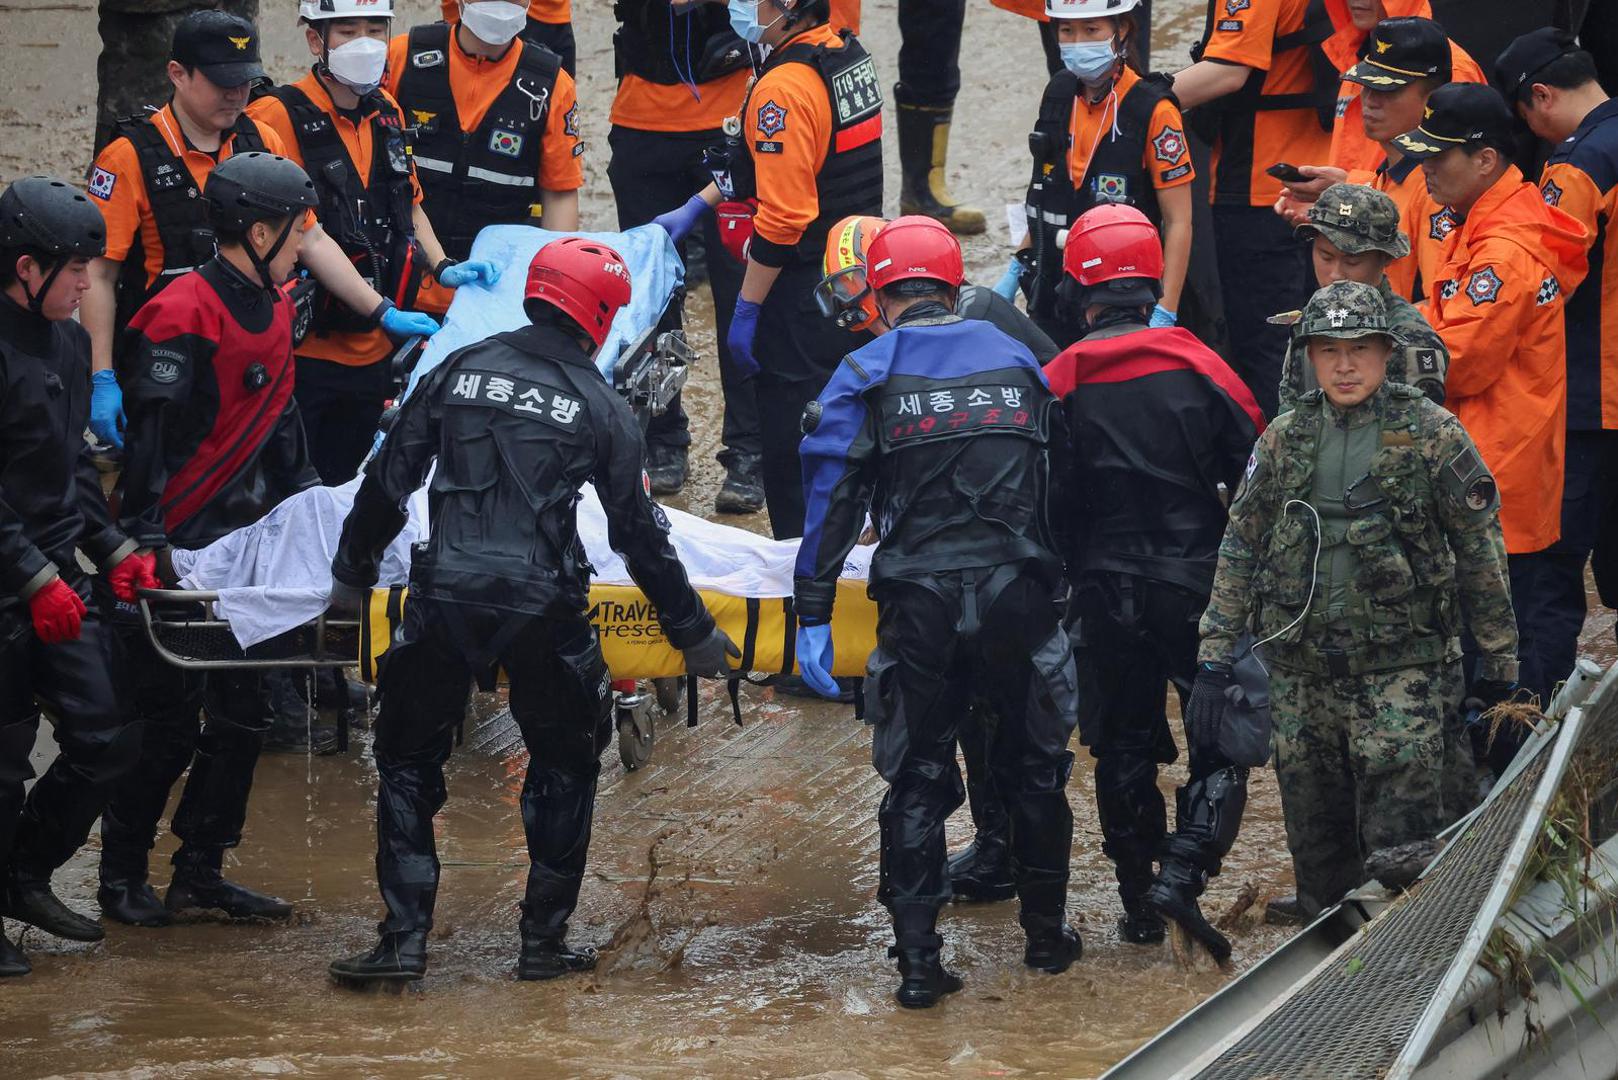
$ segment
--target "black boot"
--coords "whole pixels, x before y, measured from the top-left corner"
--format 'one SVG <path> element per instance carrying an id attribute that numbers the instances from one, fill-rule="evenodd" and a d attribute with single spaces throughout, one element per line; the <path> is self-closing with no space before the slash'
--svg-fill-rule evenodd
<path id="1" fill-rule="evenodd" d="M 686 481 L 688 466 L 688 448 L 652 443 L 646 449 L 646 471 L 653 495 L 674 495 L 681 491 Z"/>
<path id="2" fill-rule="evenodd" d="M 1064 922 L 1062 916 L 1030 916 L 1025 913 L 1021 920 L 1026 936 L 1024 962 L 1026 966 L 1052 974 L 1061 974 L 1083 955 L 1082 940 L 1077 930 Z"/>
<path id="3" fill-rule="evenodd" d="M 1269 925 L 1293 927 L 1304 925 L 1305 916 L 1299 897 L 1295 894 L 1273 897 L 1266 905 L 1264 922 Z"/>
<path id="4" fill-rule="evenodd" d="M 1223 964 L 1229 959 L 1232 949 L 1229 940 L 1203 917 L 1198 900 L 1206 885 L 1206 874 L 1176 859 L 1165 859 L 1162 871 L 1147 895 L 1148 902 L 1166 919 L 1174 922 L 1205 947 L 1218 963 Z"/>
<path id="5" fill-rule="evenodd" d="M 421 931 L 383 932 L 377 945 L 369 952 L 333 961 L 328 969 L 331 976 L 341 982 L 361 985 L 412 982 L 423 978 L 426 968 L 426 931 Z"/>
<path id="6" fill-rule="evenodd" d="M 370 702 L 370 692 L 365 684 L 348 679 L 342 668 L 324 668 L 317 671 L 316 680 L 315 702 L 318 707 L 325 709 L 345 709 L 362 713 L 368 709 Z"/>
<path id="7" fill-rule="evenodd" d="M 889 958 L 896 959 L 901 981 L 895 996 L 901 1006 L 914 1009 L 933 1007 L 944 995 L 960 991 L 964 984 L 960 977 L 943 966 L 940 954 L 943 939 L 937 933 L 926 935 L 910 935 L 900 938 L 900 943 L 888 949 Z"/>
<path id="8" fill-rule="evenodd" d="M 1124 903 L 1125 913 L 1118 921 L 1120 939 L 1128 943 L 1145 945 L 1160 944 L 1166 937 L 1166 925 L 1161 915 L 1143 897 Z"/>
<path id="9" fill-rule="evenodd" d="M 980 834 L 965 848 L 947 860 L 947 873 L 954 901 L 991 902 L 1009 899 L 1016 895 L 1016 886 L 1011 874 L 1009 853 L 1003 841 Z"/>
<path id="10" fill-rule="evenodd" d="M 597 952 L 593 947 L 571 948 L 563 938 L 544 937 L 524 932 L 516 972 L 517 979 L 524 981 L 541 981 L 553 979 L 569 974 L 593 970 L 597 962 Z"/>
<path id="11" fill-rule="evenodd" d="M 0 978 L 25 975 L 31 972 L 31 964 L 20 948 L 13 944 L 0 926 Z"/>
<path id="12" fill-rule="evenodd" d="M 926 215 L 940 221 L 953 232 L 965 235 L 983 233 L 987 227 L 983 210 L 957 202 L 948 190 L 945 171 L 952 114 L 951 108 L 913 105 L 901 102 L 897 106 L 902 185 L 900 201 L 901 213 Z"/>
<path id="13" fill-rule="evenodd" d="M 219 861 L 220 853 L 194 853 L 183 847 L 174 858 L 175 871 L 165 897 L 165 905 L 171 913 L 194 909 L 217 910 L 232 918 L 286 919 L 292 915 L 293 905 L 282 899 L 230 882 L 222 876 Z"/>
<path id="14" fill-rule="evenodd" d="M 119 923 L 141 927 L 160 927 L 170 925 L 172 916 L 143 874 L 140 877 L 109 878 L 103 875 L 97 893 L 97 902 L 104 915 Z"/>
<path id="15" fill-rule="evenodd" d="M 266 674 L 263 681 L 272 722 L 264 740 L 264 749 L 269 752 L 307 754 L 326 756 L 337 752 L 338 740 L 336 727 L 321 723 L 309 698 L 309 680 L 305 673 L 286 670 L 275 670 Z"/>
<path id="16" fill-rule="evenodd" d="M 94 942 L 102 940 L 105 935 L 99 923 L 68 908 L 52 891 L 48 876 L 18 873 L 14 868 L 6 883 L 4 911 L 0 913 L 18 921 L 27 923 L 58 937 L 79 942 Z"/>
<path id="17" fill-rule="evenodd" d="M 720 513 L 735 514 L 753 513 L 763 508 L 766 499 L 761 474 L 761 463 L 758 455 L 737 453 L 732 453 L 725 463 L 726 477 L 715 499 L 715 510 Z"/>

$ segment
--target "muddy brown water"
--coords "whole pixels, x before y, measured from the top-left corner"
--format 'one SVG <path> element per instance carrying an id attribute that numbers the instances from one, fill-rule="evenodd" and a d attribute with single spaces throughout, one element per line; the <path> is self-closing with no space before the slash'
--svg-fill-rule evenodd
<path id="1" fill-rule="evenodd" d="M 406 994 L 352 993 L 328 982 L 327 962 L 370 945 L 379 911 L 372 870 L 375 775 L 364 736 L 347 758 L 265 757 L 257 774 L 245 843 L 231 856 L 230 874 L 297 902 L 290 927 L 194 922 L 158 931 L 109 926 L 105 943 L 80 947 L 28 932 L 35 975 L 0 984 L 0 1076 L 165 1077 L 269 1075 L 382 1077 L 585 1076 L 1094 1076 L 1223 984 L 1229 974 L 1176 962 L 1167 949 L 1121 945 L 1115 931 L 1116 899 L 1094 811 L 1091 760 L 1081 752 L 1070 796 L 1077 817 L 1070 908 L 1086 939 L 1085 959 L 1059 978 L 1023 970 L 1014 905 L 951 906 L 942 922 L 949 957 L 968 987 L 932 1012 L 908 1013 L 893 1004 L 886 915 L 875 901 L 877 779 L 869 766 L 869 732 L 838 705 L 801 703 L 748 689 L 745 728 L 729 723 L 727 702 L 706 688 L 699 729 L 665 718 L 649 766 L 626 774 L 610 750 L 605 757 L 591 863 L 572 937 L 610 947 L 595 975 L 533 986 L 512 980 L 525 857 L 516 801 L 525 759 L 462 747 L 449 764 L 450 801 L 436 822 L 444 873 L 428 979 Z M 91 4 L 42 0 L 6 4 L 0 24 L 0 179 L 37 171 L 82 175 L 90 143 L 97 43 Z M 1003 206 L 1022 194 L 1026 130 L 1044 76 L 1031 25 L 974 1 L 968 21 L 951 182 L 989 211 L 990 233 L 964 245 L 975 279 L 998 279 L 1008 251 Z M 1256 773 L 1245 829 L 1205 905 L 1220 914 L 1250 885 L 1261 901 L 1233 929 L 1237 971 L 1279 944 L 1286 934 L 1255 922 L 1262 900 L 1291 886 L 1273 776 Z M 614 225 L 605 171 L 606 108 L 611 95 L 610 8 L 604 0 L 575 3 L 587 129 L 586 227 Z M 718 385 L 710 359 L 687 394 L 695 438 L 692 484 L 675 503 L 705 513 L 717 488 Z M 1159 1 L 1158 66 L 1179 67 L 1202 14 L 1192 0 Z M 295 77 L 305 58 L 287 4 L 266 4 L 267 60 L 276 77 Z M 59 891 L 82 910 L 94 910 L 95 840 L 56 877 Z M 865 39 L 891 74 L 897 45 L 893 0 L 867 4 Z M 712 358 L 711 304 L 700 288 L 688 304 L 694 344 Z M 1593 655 L 1612 661 L 1612 619 L 1603 613 L 1586 628 Z M 161 885 L 174 841 L 164 834 L 153 862 Z M 889 212 L 897 205 L 895 146 L 889 138 Z M 951 823 L 952 847 L 967 840 L 964 812 Z M 420 19 L 429 5 L 409 0 L 400 13 Z M 1184 776 L 1176 765 L 1164 772 L 1165 793 Z M 502 708 L 492 696 L 478 700 L 483 716 Z M 765 531 L 761 514 L 735 523 Z M 39 760 L 54 753 L 42 734 Z"/>

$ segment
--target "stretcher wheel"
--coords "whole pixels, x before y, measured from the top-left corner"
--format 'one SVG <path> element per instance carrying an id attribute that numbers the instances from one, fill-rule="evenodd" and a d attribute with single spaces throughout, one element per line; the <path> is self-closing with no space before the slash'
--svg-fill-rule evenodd
<path id="1" fill-rule="evenodd" d="M 655 740 L 655 726 L 649 699 L 642 695 L 623 695 L 618 698 L 614 709 L 619 757 L 626 771 L 634 771 L 649 761 Z"/>
<path id="2" fill-rule="evenodd" d="M 677 676 L 666 678 L 658 678 L 651 680 L 654 688 L 657 704 L 665 715 L 675 712 L 681 705 L 685 690 L 685 682 L 688 676 Z"/>

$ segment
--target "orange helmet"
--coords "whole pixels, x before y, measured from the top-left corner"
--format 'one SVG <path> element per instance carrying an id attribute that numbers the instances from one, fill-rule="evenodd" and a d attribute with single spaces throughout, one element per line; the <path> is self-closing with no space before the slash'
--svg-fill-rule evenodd
<path id="1" fill-rule="evenodd" d="M 823 279 L 815 288 L 814 295 L 822 315 L 846 330 L 859 331 L 869 328 L 878 316 L 874 291 L 866 280 L 866 259 L 871 241 L 887 223 L 885 219 L 869 216 L 850 216 L 839 221 L 828 232 L 823 260 Z"/>
<path id="2" fill-rule="evenodd" d="M 604 342 L 616 312 L 630 301 L 631 281 L 629 271 L 621 256 L 612 248 L 599 242 L 571 236 L 556 239 L 541 247 L 530 264 L 525 290 L 525 310 L 532 320 L 536 303 L 543 302 L 555 307 L 571 318 L 588 334 L 598 347 Z"/>

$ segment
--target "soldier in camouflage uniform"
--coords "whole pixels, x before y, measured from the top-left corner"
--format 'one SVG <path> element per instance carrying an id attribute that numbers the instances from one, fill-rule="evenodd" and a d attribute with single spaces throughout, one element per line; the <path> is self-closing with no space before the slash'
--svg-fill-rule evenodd
<path id="1" fill-rule="evenodd" d="M 1409 239 L 1399 230 L 1400 212 L 1397 203 L 1388 195 L 1367 186 L 1341 183 L 1329 186 L 1309 208 L 1307 220 L 1297 227 L 1297 236 L 1312 245 L 1312 260 L 1318 288 L 1345 280 L 1376 286 L 1381 295 L 1395 346 L 1389 360 L 1387 379 L 1415 386 L 1435 402 L 1442 405 L 1450 354 L 1442 341 L 1415 306 L 1394 291 L 1384 268 L 1410 252 Z M 1296 332 L 1283 362 L 1279 411 L 1291 410 L 1306 392 L 1315 388 L 1314 376 Z M 1297 312 L 1274 316 L 1271 321 L 1296 325 Z"/>
<path id="2" fill-rule="evenodd" d="M 1297 335 L 1323 387 L 1307 392 L 1260 437 L 1231 506 L 1211 599 L 1200 624 L 1199 672 L 1186 713 L 1190 736 L 1205 743 L 1217 738 L 1237 635 L 1249 629 L 1270 672 L 1276 767 L 1303 915 L 1312 916 L 1364 880 L 1364 856 L 1371 851 L 1431 836 L 1456 815 L 1445 803 L 1444 774 L 1464 764 L 1446 760 L 1445 718 L 1460 704 L 1459 635 L 1465 622 L 1483 651 L 1483 673 L 1502 699 L 1516 674 L 1517 644 L 1494 481 L 1458 420 L 1414 389 L 1385 377 L 1393 342 L 1382 296 L 1372 285 L 1339 281 L 1319 291 L 1302 312 Z"/>

